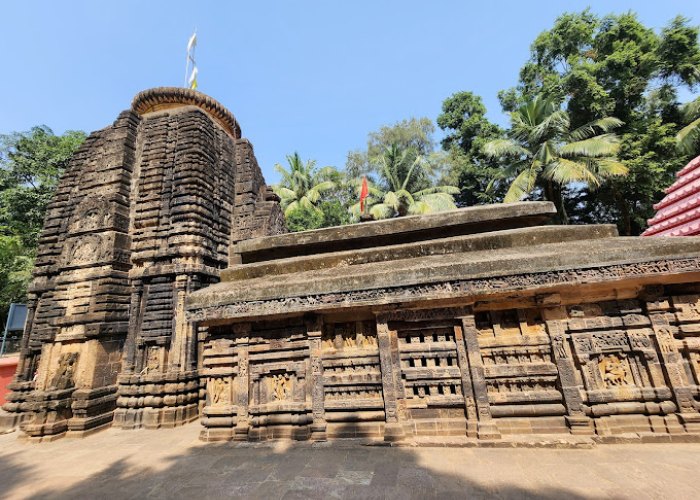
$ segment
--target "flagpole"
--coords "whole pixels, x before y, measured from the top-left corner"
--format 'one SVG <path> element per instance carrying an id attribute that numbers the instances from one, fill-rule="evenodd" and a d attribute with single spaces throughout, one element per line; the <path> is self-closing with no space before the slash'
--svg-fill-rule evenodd
<path id="1" fill-rule="evenodd" d="M 186 52 L 186 64 L 184 82 L 183 87 L 188 87 L 187 83 L 189 72 L 190 57 L 189 54 L 189 45 Z"/>
<path id="2" fill-rule="evenodd" d="M 197 71 L 196 62 L 194 57 L 197 43 L 197 31 L 196 27 L 188 42 L 187 46 L 186 63 L 184 85 L 185 88 L 197 88 Z M 190 72 L 190 63 L 192 68 L 191 73 Z"/>

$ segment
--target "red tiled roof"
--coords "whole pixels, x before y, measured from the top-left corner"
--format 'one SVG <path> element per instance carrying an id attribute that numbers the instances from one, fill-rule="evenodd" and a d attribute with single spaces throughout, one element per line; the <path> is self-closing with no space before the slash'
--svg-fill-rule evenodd
<path id="1" fill-rule="evenodd" d="M 700 234 L 700 156 L 698 156 L 676 174 L 676 181 L 664 191 L 668 194 L 659 202 L 653 206 L 657 211 L 655 216 L 647 221 L 649 227 L 641 236 L 687 236 Z"/>

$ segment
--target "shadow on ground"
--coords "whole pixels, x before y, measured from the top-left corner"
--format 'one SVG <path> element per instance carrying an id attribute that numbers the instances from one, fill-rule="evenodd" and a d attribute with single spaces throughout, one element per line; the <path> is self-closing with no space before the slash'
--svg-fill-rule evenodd
<path id="1" fill-rule="evenodd" d="M 17 461 L 17 453 L 0 455 L 0 477 L 4 491 L 19 497 L 44 498 L 197 498 L 285 498 L 491 498 L 583 498 L 566 489 L 546 488 L 533 491 L 525 487 L 510 486 L 496 480 L 501 472 L 498 466 L 487 467 L 484 463 L 477 464 L 480 450 L 437 449 L 367 446 L 340 441 L 316 444 L 287 442 L 263 445 L 209 444 L 194 444 L 183 451 L 175 449 L 165 454 L 140 451 L 112 461 L 101 471 L 90 475 L 80 473 L 81 460 L 89 460 L 90 453 L 101 454 L 100 450 L 94 448 L 85 455 L 85 449 L 99 444 L 100 440 L 98 435 L 84 439 L 73 456 L 52 456 L 59 466 L 64 463 L 66 482 L 43 477 L 30 466 L 20 465 Z M 130 431 L 139 433 L 150 441 L 155 431 Z M 468 467 L 472 473 L 469 479 L 458 471 Z M 46 446 L 27 444 L 29 448 Z M 62 482 L 72 486 L 60 486 Z"/>

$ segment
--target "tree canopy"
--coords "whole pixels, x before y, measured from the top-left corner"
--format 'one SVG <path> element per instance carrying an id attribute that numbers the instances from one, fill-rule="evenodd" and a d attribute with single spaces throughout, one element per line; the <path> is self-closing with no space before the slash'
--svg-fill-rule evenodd
<path id="1" fill-rule="evenodd" d="M 561 192 L 562 187 L 575 182 L 583 183 L 594 190 L 608 178 L 627 174 L 627 167 L 619 162 L 615 157 L 619 150 L 619 137 L 610 132 L 624 124 L 615 117 L 601 118 L 572 129 L 570 116 L 554 99 L 539 95 L 524 103 L 511 113 L 511 127 L 508 138 L 492 140 L 483 147 L 485 154 L 493 158 L 502 158 L 507 165 L 493 181 L 505 180 L 509 185 L 504 198 L 505 202 L 519 201 L 532 194 L 536 187 L 540 187 L 544 198 L 555 203 L 560 221 L 567 224 L 568 218 Z"/>
<path id="2" fill-rule="evenodd" d="M 86 138 L 84 132 L 70 131 L 58 137 L 48 126 L 37 126 L 26 132 L 0 136 L 0 232 L 5 235 L 19 237 L 24 245 L 31 248 L 35 246 L 42 227 L 44 214 L 58 181 L 72 154 Z"/>
<path id="3" fill-rule="evenodd" d="M 700 85 L 700 49 L 697 26 L 691 26 L 688 19 L 678 15 L 657 32 L 641 23 L 633 12 L 603 16 L 586 11 L 559 15 L 550 29 L 544 31 L 533 41 L 529 58 L 520 69 L 518 85 L 498 93 L 504 111 L 513 113 L 539 96 L 561 103 L 572 131 L 586 124 L 613 117 L 624 123 L 613 131 L 619 136 L 618 160 L 628 171 L 626 176 L 611 176 L 596 183 L 576 182 L 562 187 L 562 201 L 573 223 L 604 222 L 617 223 L 622 234 L 639 234 L 645 227 L 647 218 L 653 216 L 653 204 L 661 199 L 674 174 L 695 154 L 699 152 L 694 122 L 700 115 L 694 115 L 691 104 L 685 108 L 685 116 L 678 97 L 681 87 L 695 91 Z M 491 178 L 501 178 L 512 165 L 506 161 L 486 164 L 472 152 L 472 145 L 494 133 L 494 129 L 464 126 L 462 122 L 450 120 L 450 110 L 454 109 L 454 99 L 461 94 L 469 95 L 468 105 L 479 98 L 462 91 L 445 100 L 438 124 L 450 132 L 446 138 L 447 145 L 458 143 L 470 184 L 477 187 L 484 182 L 473 182 L 488 171 Z M 469 124 L 472 116 L 483 116 L 481 106 L 466 107 L 464 123 Z M 676 135 L 687 125 L 679 139 L 684 139 L 685 148 L 676 149 Z M 505 192 L 493 192 L 495 200 L 505 198 Z M 462 129 L 467 130 L 467 141 L 459 141 Z M 532 196 L 545 198 L 546 192 L 538 191 Z M 464 194 L 465 185 L 459 184 Z"/>
<path id="4" fill-rule="evenodd" d="M 46 207 L 56 189 L 57 183 L 71 156 L 84 141 L 85 133 L 78 131 L 69 131 L 58 137 L 48 126 L 36 126 L 29 131 L 0 136 L 0 315 L 4 325 L 9 303 L 25 301 L 27 287 L 30 280 L 38 238 L 42 228 Z"/>

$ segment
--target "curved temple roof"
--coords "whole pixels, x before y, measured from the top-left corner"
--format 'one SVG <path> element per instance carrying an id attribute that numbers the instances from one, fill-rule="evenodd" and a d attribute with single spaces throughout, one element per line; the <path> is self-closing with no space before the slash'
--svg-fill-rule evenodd
<path id="1" fill-rule="evenodd" d="M 136 113 L 143 114 L 189 105 L 197 106 L 211 116 L 235 139 L 241 138 L 241 129 L 234 115 L 220 103 L 214 99 L 200 92 L 190 89 L 175 87 L 157 87 L 140 92 L 134 97 L 131 107 Z"/>

